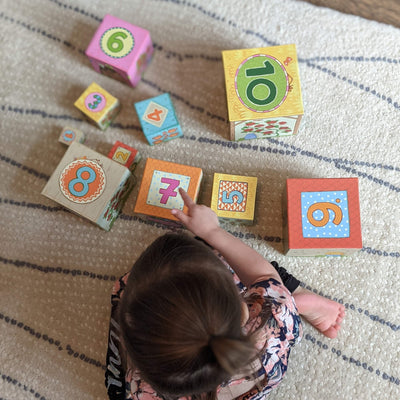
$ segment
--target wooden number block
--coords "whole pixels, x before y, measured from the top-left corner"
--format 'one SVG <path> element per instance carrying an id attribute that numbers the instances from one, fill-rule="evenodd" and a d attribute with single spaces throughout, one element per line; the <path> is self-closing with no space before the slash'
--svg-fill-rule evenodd
<path id="1" fill-rule="evenodd" d="M 296 256 L 319 256 L 334 255 L 339 256 L 351 254 L 362 248 L 358 182 L 358 178 L 332 178 L 330 179 L 288 179 L 284 199 L 284 242 L 286 254 Z"/>
<path id="2" fill-rule="evenodd" d="M 139 162 L 141 158 L 140 153 L 136 149 L 125 144 L 119 141 L 116 141 L 108 155 L 109 158 L 123 165 L 127 168 L 132 172 L 133 172 Z"/>
<path id="3" fill-rule="evenodd" d="M 286 136 L 296 134 L 303 114 L 303 106 L 296 49 L 294 44 L 288 45 L 249 49 L 223 51 L 222 54 L 225 76 L 227 101 L 230 126 L 230 139 L 238 141 L 247 139 L 264 138 L 276 136 Z"/>
<path id="4" fill-rule="evenodd" d="M 158 144 L 164 142 L 183 136 L 181 128 L 176 115 L 174 107 L 169 94 L 165 92 L 164 94 L 134 104 L 137 113 L 145 136 L 150 145 Z"/>
<path id="5" fill-rule="evenodd" d="M 88 219 L 102 228 L 108 231 L 118 216 L 134 184 L 131 172 L 125 167 L 77 142 L 73 142 L 70 146 L 41 193 L 77 214 Z"/>
<path id="6" fill-rule="evenodd" d="M 149 32 L 146 30 L 110 15 L 105 16 L 94 35 L 86 51 L 86 54 L 95 70 L 100 73 L 129 84 L 133 87 L 139 82 L 144 71 L 148 65 L 152 57 L 153 51 L 153 47 Z"/>
<path id="7" fill-rule="evenodd" d="M 81 131 L 77 129 L 69 127 L 64 127 L 59 137 L 59 142 L 60 142 L 69 146 L 72 142 L 76 141 L 80 143 L 84 143 L 85 139 L 85 134 Z"/>
<path id="8" fill-rule="evenodd" d="M 148 157 L 144 170 L 143 176 L 134 211 L 151 217 L 157 217 L 161 221 L 178 221 L 171 213 L 171 209 L 175 208 L 187 211 L 182 199 L 179 193 L 178 189 L 183 188 L 195 202 L 197 199 L 198 195 L 203 173 L 201 168 L 194 167 L 150 158 Z"/>
<path id="9" fill-rule="evenodd" d="M 257 177 L 252 177 L 214 173 L 211 207 L 219 218 L 233 222 L 237 222 L 247 224 L 252 224 L 254 219 L 255 203 L 257 184 Z"/>
<path id="10" fill-rule="evenodd" d="M 74 104 L 87 118 L 101 129 L 105 130 L 114 119 L 120 110 L 120 104 L 119 100 L 95 83 L 93 82 L 82 94 Z"/>

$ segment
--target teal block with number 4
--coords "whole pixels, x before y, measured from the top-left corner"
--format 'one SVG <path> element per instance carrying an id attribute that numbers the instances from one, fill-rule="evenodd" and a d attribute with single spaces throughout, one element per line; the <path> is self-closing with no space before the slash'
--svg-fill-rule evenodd
<path id="1" fill-rule="evenodd" d="M 164 93 L 164 94 L 145 100 L 138 102 L 134 104 L 137 113 L 145 136 L 150 145 L 154 145 L 174 139 L 183 136 L 183 134 L 172 102 L 169 93 Z"/>

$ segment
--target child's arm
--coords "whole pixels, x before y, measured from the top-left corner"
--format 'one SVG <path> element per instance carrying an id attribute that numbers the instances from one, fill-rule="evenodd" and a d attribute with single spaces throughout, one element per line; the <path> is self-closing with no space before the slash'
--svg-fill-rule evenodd
<path id="1" fill-rule="evenodd" d="M 188 209 L 187 215 L 180 210 L 173 209 L 172 212 L 190 231 L 204 240 L 221 254 L 235 271 L 242 283 L 248 286 L 258 281 L 273 278 L 281 282 L 279 275 L 273 266 L 257 252 L 238 239 L 228 233 L 219 226 L 218 218 L 214 212 L 209 208 L 203 205 L 197 205 L 188 195 L 185 191 L 180 188 L 179 190 L 183 200 Z"/>

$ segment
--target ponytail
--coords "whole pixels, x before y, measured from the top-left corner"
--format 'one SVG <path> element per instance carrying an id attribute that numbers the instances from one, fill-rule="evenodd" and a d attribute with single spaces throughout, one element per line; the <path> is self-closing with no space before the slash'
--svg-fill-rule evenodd
<path id="1" fill-rule="evenodd" d="M 248 336 L 241 339 L 232 339 L 220 336 L 210 335 L 209 345 L 213 352 L 218 363 L 229 375 L 233 375 L 238 372 L 238 370 L 247 366 L 258 356 L 254 344 Z"/>

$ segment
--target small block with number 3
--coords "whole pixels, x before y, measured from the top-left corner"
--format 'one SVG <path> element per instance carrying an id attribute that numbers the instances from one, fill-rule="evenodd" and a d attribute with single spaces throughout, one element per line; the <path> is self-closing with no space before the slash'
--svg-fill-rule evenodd
<path id="1" fill-rule="evenodd" d="M 108 155 L 108 157 L 130 169 L 131 172 L 133 172 L 140 160 L 141 156 L 137 149 L 127 145 L 124 142 L 116 141 L 113 146 Z"/>
<path id="2" fill-rule="evenodd" d="M 94 123 L 98 127 L 103 130 L 105 130 L 115 118 L 121 108 L 119 100 L 113 96 L 97 84 L 93 82 L 81 95 L 74 104 L 86 117 L 90 121 Z"/>
<path id="3" fill-rule="evenodd" d="M 163 94 L 134 104 L 137 113 L 145 136 L 150 145 L 153 145 L 161 143 L 183 136 L 182 130 L 178 121 L 174 107 L 169 94 L 165 93 Z"/>
<path id="4" fill-rule="evenodd" d="M 142 75 L 149 64 L 154 50 L 149 31 L 129 23 L 123 20 L 107 14 L 102 21 L 95 33 L 86 51 L 86 54 L 95 70 L 100 73 L 128 84 L 134 88 L 140 80 Z"/>

